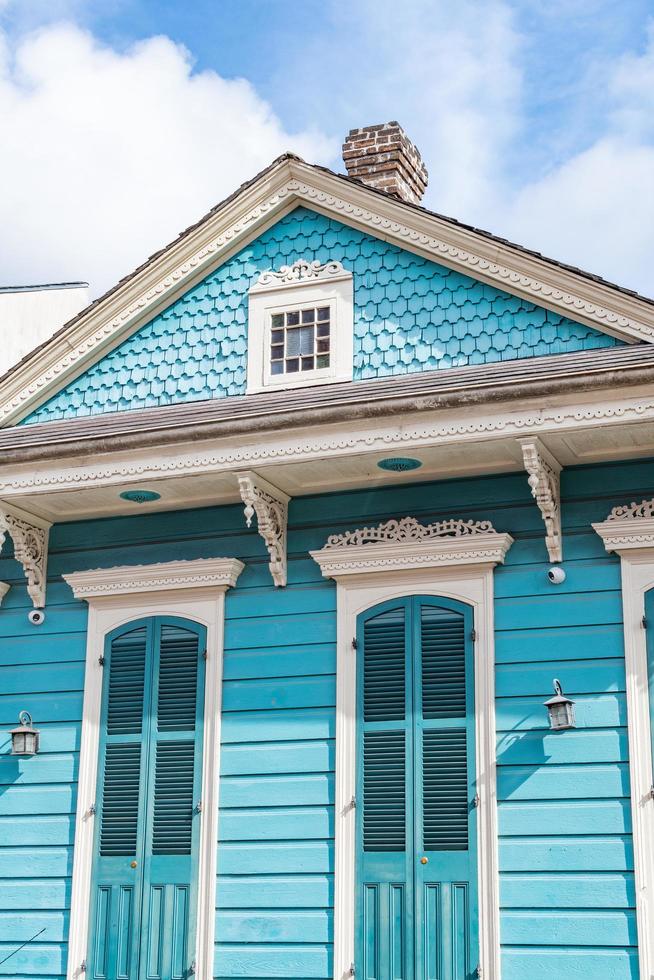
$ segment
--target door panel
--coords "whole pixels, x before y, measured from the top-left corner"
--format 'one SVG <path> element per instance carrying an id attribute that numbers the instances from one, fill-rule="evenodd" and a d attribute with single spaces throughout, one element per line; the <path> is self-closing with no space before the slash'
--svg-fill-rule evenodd
<path id="1" fill-rule="evenodd" d="M 93 876 L 91 952 L 92 976 L 108 980 L 179 980 L 188 974 L 195 930 L 197 858 L 199 843 L 198 803 L 201 787 L 204 686 L 204 630 L 191 622 L 157 617 L 122 628 L 107 639 L 100 748 L 98 816 Z"/>
<path id="2" fill-rule="evenodd" d="M 427 597 L 412 597 L 380 605 L 359 618 L 358 708 L 357 923 L 358 961 L 367 980 L 467 980 L 476 966 L 477 929 L 476 922 L 476 834 L 474 740 L 474 695 L 471 609 L 459 603 Z"/>

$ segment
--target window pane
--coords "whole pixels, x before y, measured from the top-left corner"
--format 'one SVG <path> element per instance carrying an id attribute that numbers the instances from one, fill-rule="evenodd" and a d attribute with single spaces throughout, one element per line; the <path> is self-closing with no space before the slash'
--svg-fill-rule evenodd
<path id="1" fill-rule="evenodd" d="M 314 330 L 313 326 L 309 326 L 300 328 L 300 353 L 306 355 L 313 354 L 314 350 Z"/>
<path id="2" fill-rule="evenodd" d="M 302 323 L 305 324 L 309 323 L 313 323 L 315 316 L 315 309 L 311 309 L 307 310 L 302 310 Z"/>
<path id="3" fill-rule="evenodd" d="M 329 351 L 329 338 L 325 338 L 317 340 L 317 352 L 323 353 Z"/>
<path id="4" fill-rule="evenodd" d="M 313 370 L 314 364 L 314 359 L 311 355 L 311 357 L 302 357 L 302 371 Z"/>
<path id="5" fill-rule="evenodd" d="M 323 355 L 319 355 L 316 359 L 316 365 L 317 369 L 329 367 L 329 360 L 330 362 L 329 354 L 325 354 Z"/>
<path id="6" fill-rule="evenodd" d="M 329 306 L 324 308 L 319 308 L 317 311 L 317 320 L 329 320 Z"/>
<path id="7" fill-rule="evenodd" d="M 280 360 L 271 362 L 271 375 L 279 375 L 283 374 L 284 370 L 284 365 L 283 361 Z"/>
<path id="8" fill-rule="evenodd" d="M 296 359 L 288 359 L 286 362 L 286 371 L 289 373 L 294 373 L 299 371 L 299 359 L 295 358 Z"/>
<path id="9" fill-rule="evenodd" d="M 330 326 L 328 322 L 326 323 L 322 323 L 318 324 L 317 328 L 317 332 L 319 337 L 329 336 L 330 330 Z"/>
<path id="10" fill-rule="evenodd" d="M 283 314 L 272 314 L 272 327 L 283 327 L 284 323 L 284 318 Z"/>
<path id="11" fill-rule="evenodd" d="M 286 314 L 286 322 L 287 326 L 299 324 L 299 311 L 293 311 Z"/>
<path id="12" fill-rule="evenodd" d="M 284 330 L 273 330 L 271 333 L 271 340 L 272 344 L 278 344 L 283 343 L 284 335 Z"/>

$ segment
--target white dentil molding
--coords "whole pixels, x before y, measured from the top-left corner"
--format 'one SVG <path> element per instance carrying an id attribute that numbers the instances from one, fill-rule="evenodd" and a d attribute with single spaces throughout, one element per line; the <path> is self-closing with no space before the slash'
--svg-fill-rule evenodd
<path id="1" fill-rule="evenodd" d="M 407 451 L 437 445 L 461 445 L 516 436 L 558 434 L 638 422 L 654 422 L 654 400 L 640 397 L 624 399 L 617 392 L 604 394 L 601 401 L 560 403 L 545 407 L 528 404 L 521 411 L 502 404 L 493 412 L 472 412 L 466 409 L 440 411 L 432 417 L 406 415 L 400 423 L 393 419 L 376 419 L 373 423 L 323 425 L 292 432 L 261 433 L 251 442 L 232 437 L 212 441 L 206 448 L 193 442 L 113 453 L 83 461 L 73 458 L 41 461 L 37 470 L 32 464 L 3 465 L 0 469 L 0 491 L 4 497 L 93 486 L 106 486 L 200 473 L 205 475 L 254 466 L 273 465 L 328 457 L 341 458 L 368 452 Z"/>
<path id="2" fill-rule="evenodd" d="M 489 522 L 446 521 L 424 526 L 411 517 L 331 537 L 323 548 L 311 553 L 325 576 L 337 579 L 337 694 L 336 723 L 334 980 L 348 980 L 355 955 L 355 851 L 356 833 L 355 812 L 350 805 L 356 791 L 356 657 L 351 649 L 358 616 L 368 608 L 390 599 L 411 595 L 443 596 L 472 605 L 475 631 L 475 730 L 478 802 L 479 963 L 484 980 L 500 980 L 499 885 L 497 820 L 494 646 L 494 595 L 493 568 L 503 560 L 512 542 L 510 535 L 495 532 Z M 424 549 L 425 561 L 419 565 L 404 564 L 407 549 Z M 339 567 L 332 562 L 335 555 L 350 555 L 349 565 Z M 368 562 L 367 557 L 382 548 L 386 550 L 383 561 Z M 455 540 L 459 543 L 459 555 L 447 547 Z"/>
<path id="3" fill-rule="evenodd" d="M 603 540 L 607 551 L 617 553 L 620 558 L 621 569 L 630 777 L 638 940 L 639 975 L 644 978 L 654 976 L 654 815 L 652 741 L 649 698 L 649 677 L 647 647 L 647 630 L 654 629 L 654 624 L 644 624 L 645 596 L 654 586 L 654 499 L 613 508 L 606 521 L 594 523 L 593 527 Z"/>
<path id="4" fill-rule="evenodd" d="M 215 926 L 215 908 L 219 799 L 220 737 L 225 591 L 235 583 L 243 565 L 235 559 L 214 558 L 183 562 L 174 562 L 73 573 L 65 577 L 78 598 L 85 598 L 89 607 L 82 726 L 74 845 L 67 972 L 67 980 L 83 980 L 88 974 L 84 967 L 87 955 L 94 834 L 94 808 L 96 795 L 103 674 L 99 658 L 103 655 L 106 635 L 120 626 L 138 619 L 158 615 L 174 616 L 191 620 L 205 626 L 207 634 L 202 781 L 202 809 L 198 871 L 198 903 L 195 959 L 197 980 L 211 980 L 213 975 Z"/>
<path id="5" fill-rule="evenodd" d="M 14 557 L 22 565 L 27 581 L 27 591 L 35 608 L 44 608 L 46 603 L 47 569 L 48 550 L 50 523 L 42 519 L 4 502 L 0 501 L 0 554 L 7 535 L 11 537 L 14 547 Z"/>
<path id="6" fill-rule="evenodd" d="M 145 565 L 120 566 L 76 572 L 63 575 L 64 580 L 70 585 L 76 598 L 85 599 L 170 590 L 196 589 L 210 587 L 229 588 L 234 586 L 245 565 L 236 558 L 208 558 L 207 559 L 183 560 Z"/>
<path id="7" fill-rule="evenodd" d="M 93 305 L 0 384 L 0 425 L 14 422 L 28 414 L 178 297 L 230 254 L 296 205 L 305 204 L 349 224 L 474 277 L 625 340 L 654 342 L 654 309 L 643 300 L 619 292 L 606 285 L 455 224 L 404 205 L 388 197 L 295 160 L 286 159 L 211 214 L 98 303 Z"/>
<path id="8" fill-rule="evenodd" d="M 560 563 L 563 559 L 563 541 L 561 523 L 560 482 L 561 465 L 537 437 L 529 439 L 519 440 L 522 451 L 525 468 L 528 474 L 528 481 L 532 494 L 540 510 L 546 533 L 545 542 L 549 558 L 552 563 Z"/>
<path id="9" fill-rule="evenodd" d="M 251 527 L 252 519 L 256 514 L 258 531 L 266 546 L 270 558 L 269 567 L 275 587 L 284 587 L 287 582 L 287 532 L 289 496 L 252 471 L 237 473 L 240 495 L 245 506 L 244 511 L 247 527 Z"/>

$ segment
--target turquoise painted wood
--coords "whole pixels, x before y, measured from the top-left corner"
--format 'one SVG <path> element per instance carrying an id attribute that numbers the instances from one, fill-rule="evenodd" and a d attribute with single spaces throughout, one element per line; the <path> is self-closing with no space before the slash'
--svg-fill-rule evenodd
<path id="1" fill-rule="evenodd" d="M 618 345 L 614 338 L 350 227 L 303 207 L 284 217 L 28 417 L 26 423 L 243 394 L 246 386 L 247 350 L 247 300 L 249 288 L 263 270 L 289 264 L 300 258 L 322 262 L 338 260 L 354 273 L 354 379 L 362 379 Z"/>
<path id="2" fill-rule="evenodd" d="M 384 603 L 359 616 L 357 631 L 357 943 L 356 974 L 374 980 L 467 980 L 477 963 L 477 863 L 476 859 L 474 697 L 471 608 L 445 599 L 414 597 Z"/>
<path id="3" fill-rule="evenodd" d="M 604 519 L 612 506 L 654 495 L 654 464 L 649 460 L 565 470 L 561 481 L 566 578 L 563 588 L 548 584 L 542 521 L 522 474 L 366 489 L 362 492 L 297 498 L 291 502 L 289 583 L 278 608 L 261 539 L 244 528 L 241 507 L 220 507 L 60 525 L 51 530 L 47 620 L 36 629 L 26 621 L 30 605 L 22 569 L 6 550 L 0 558 L 0 579 L 12 584 L 0 610 L 0 854 L 7 853 L 0 893 L 0 959 L 31 937 L 27 916 L 47 912 L 46 932 L 0 968 L 0 976 L 30 980 L 56 980 L 65 976 L 83 677 L 69 665 L 81 666 L 85 655 L 86 604 L 75 601 L 61 574 L 79 569 L 222 555 L 244 558 L 247 567 L 226 598 L 225 679 L 231 683 L 258 679 L 269 684 L 235 684 L 223 712 L 218 866 L 216 884 L 216 978 L 276 976 L 291 980 L 330 976 L 332 934 L 315 930 L 291 939 L 284 911 L 313 917 L 333 910 L 334 758 L 335 590 L 307 554 L 330 534 L 413 513 L 424 523 L 456 515 L 473 520 L 489 519 L 516 538 L 505 563 L 494 575 L 504 623 L 496 635 L 498 759 L 500 849 L 505 862 L 500 878 L 504 980 L 639 978 L 631 927 L 635 908 L 626 728 L 621 610 L 611 597 L 611 623 L 601 613 L 602 597 L 618 589 L 619 561 L 605 551 L 589 522 Z M 556 675 L 577 703 L 577 729 L 551 734 L 543 705 Z M 41 733 L 41 753 L 31 760 L 10 758 L 8 732 L 22 709 L 30 710 Z M 571 931 L 544 933 L 530 913 L 569 911 Z M 299 870 L 291 854 L 274 844 L 321 843 L 327 848 L 310 852 L 313 870 Z M 567 615 L 571 596 L 593 599 L 584 618 Z M 582 915 L 587 928 L 583 946 L 571 930 Z M 539 617 L 529 620 L 523 600 L 532 598 Z M 232 844 L 228 866 L 221 860 L 223 842 Z M 293 698 L 284 696 L 285 679 L 293 679 Z M 303 681 L 308 697 L 298 697 L 297 680 Z M 550 847 L 557 860 L 546 860 Z"/>
<path id="4" fill-rule="evenodd" d="M 160 616 L 124 625 L 106 638 L 98 778 L 99 792 L 96 821 L 89 942 L 91 976 L 108 980 L 181 980 L 188 976 L 194 954 L 199 818 L 196 804 L 201 794 L 205 629 L 189 621 Z"/>
<path id="5" fill-rule="evenodd" d="M 648 691 L 649 695 L 650 736 L 652 748 L 652 757 L 654 760 L 654 589 L 650 589 L 645 595 L 645 618 L 647 642 Z M 654 771 L 651 778 L 654 785 Z"/>

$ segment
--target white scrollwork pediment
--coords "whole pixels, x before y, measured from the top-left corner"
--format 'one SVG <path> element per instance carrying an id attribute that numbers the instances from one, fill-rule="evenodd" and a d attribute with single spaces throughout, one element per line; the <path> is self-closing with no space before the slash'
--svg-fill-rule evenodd
<path id="1" fill-rule="evenodd" d="M 603 540 L 607 551 L 619 552 L 639 549 L 654 548 L 654 497 L 625 505 L 618 505 L 612 509 L 605 521 L 592 524 L 595 530 Z"/>
<path id="2" fill-rule="evenodd" d="M 281 288 L 298 285 L 303 285 L 323 281 L 333 281 L 352 277 L 352 273 L 344 268 L 341 262 L 335 260 L 322 264 L 316 260 L 300 259 L 290 265 L 283 265 L 277 270 L 270 269 L 262 272 L 256 282 L 251 288 L 251 292 Z"/>
<path id="3" fill-rule="evenodd" d="M 475 564 L 492 565 L 502 562 L 513 540 L 509 534 L 495 531 L 490 521 L 468 521 L 452 519 L 424 525 L 411 516 L 398 520 L 390 520 L 373 527 L 367 527 L 330 536 L 322 549 L 309 552 L 319 565 L 324 576 L 336 578 L 351 574 Z"/>

